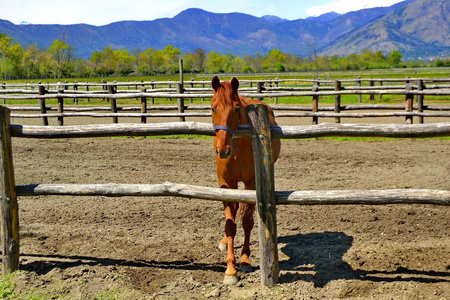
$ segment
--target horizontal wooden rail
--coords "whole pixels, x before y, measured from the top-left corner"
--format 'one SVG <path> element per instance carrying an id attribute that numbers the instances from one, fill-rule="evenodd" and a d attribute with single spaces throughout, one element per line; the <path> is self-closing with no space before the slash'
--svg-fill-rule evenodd
<path id="1" fill-rule="evenodd" d="M 161 184 L 47 184 L 21 185 L 16 187 L 17 196 L 58 195 L 122 197 L 120 196 L 173 196 L 208 200 L 251 203 L 256 203 L 256 191 L 227 189 L 172 183 L 166 182 Z M 446 190 L 411 189 L 392 189 L 388 190 L 342 190 L 296 191 L 283 191 L 275 192 L 277 204 L 288 205 L 329 205 L 352 204 L 378 205 L 385 204 L 419 204 L 450 205 L 450 191 Z"/>
<path id="2" fill-rule="evenodd" d="M 56 117 L 91 117 L 95 118 L 114 117 L 141 118 L 139 117 L 211 117 L 211 113 L 193 113 L 195 112 L 189 113 L 88 113 L 79 112 L 75 113 L 64 113 L 42 114 L 11 114 L 11 118 L 38 118 L 49 117 L 47 118 Z M 446 115 L 450 117 L 450 114 Z M 428 114 L 423 114 L 426 116 Z"/>
<path id="3" fill-rule="evenodd" d="M 97 93 L 83 94 L 83 95 L 72 93 L 60 93 L 40 95 L 35 94 L 29 95 L 2 95 L 1 98 L 8 100 L 20 100 L 43 99 L 70 98 L 80 98 L 81 95 L 85 98 L 112 99 L 147 98 L 212 98 L 214 94 L 210 93 L 144 93 L 141 92 L 137 93 L 117 93 L 113 94 L 101 93 L 103 94 Z M 291 97 L 314 96 L 354 95 L 372 94 L 381 95 L 426 95 L 443 96 L 450 95 L 450 89 L 420 90 L 400 90 L 391 89 L 387 90 L 348 90 L 334 91 L 314 92 L 310 91 L 300 92 L 280 92 L 258 93 L 251 93 L 241 92 L 240 96 L 252 98 L 279 97 Z"/>
<path id="4" fill-rule="evenodd" d="M 11 124 L 11 134 L 13 137 L 36 138 L 71 138 L 118 136 L 150 136 L 163 135 L 196 134 L 214 136 L 215 134 L 212 124 L 208 123 L 192 122 L 174 122 L 170 123 L 140 124 L 100 124 L 86 125 L 60 126 L 34 126 Z M 335 136 L 362 137 L 416 138 L 450 136 L 450 122 L 445 122 L 441 123 L 419 124 L 410 125 L 406 124 L 333 124 L 324 123 L 316 125 L 296 126 L 271 126 L 273 138 L 291 139 L 312 138 Z M 237 129 L 236 137 L 249 136 L 249 127 L 240 125 Z"/>
<path id="5" fill-rule="evenodd" d="M 57 117 L 91 117 L 95 118 L 116 117 L 138 118 L 143 117 L 153 117 L 157 118 L 166 117 L 211 117 L 211 113 L 133 113 L 89 113 L 78 112 L 74 113 L 30 114 L 11 114 L 11 118 L 41 118 L 48 117 L 46 118 Z M 347 118 L 361 118 L 392 117 L 411 116 L 432 117 L 450 117 L 450 113 L 446 112 L 423 113 L 417 112 L 401 112 L 379 113 L 324 113 L 320 112 L 316 113 L 305 112 L 303 113 L 277 113 L 275 117 L 309 117 L 332 118 L 338 117 Z"/>

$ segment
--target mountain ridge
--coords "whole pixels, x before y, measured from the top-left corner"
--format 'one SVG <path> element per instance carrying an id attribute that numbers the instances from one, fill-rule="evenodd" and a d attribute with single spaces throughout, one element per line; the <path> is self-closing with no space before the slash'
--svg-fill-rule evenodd
<path id="1" fill-rule="evenodd" d="M 16 25 L 6 20 L 0 20 L 0 32 L 12 37 L 23 46 L 35 43 L 39 47 L 48 48 L 55 39 L 64 40 L 76 50 L 75 55 L 87 58 L 95 51 L 100 51 L 109 46 L 127 50 L 152 48 L 161 49 L 168 45 L 173 45 L 183 52 L 193 52 L 196 48 L 212 51 L 237 55 L 265 53 L 275 48 L 279 50 L 303 56 L 322 55 L 346 55 L 360 52 L 364 49 L 387 52 L 398 50 L 408 57 L 449 55 L 450 51 L 450 39 L 449 34 L 450 18 L 446 17 L 450 12 L 450 3 L 446 0 L 407 0 L 388 7 L 370 8 L 351 12 L 341 15 L 334 13 L 329 13 L 321 16 L 290 21 L 273 16 L 257 17 L 242 13 L 213 13 L 197 8 L 191 8 L 183 11 L 172 18 L 162 18 L 149 21 L 120 21 L 101 26 L 85 24 L 61 25 L 42 25 L 36 24 Z"/>

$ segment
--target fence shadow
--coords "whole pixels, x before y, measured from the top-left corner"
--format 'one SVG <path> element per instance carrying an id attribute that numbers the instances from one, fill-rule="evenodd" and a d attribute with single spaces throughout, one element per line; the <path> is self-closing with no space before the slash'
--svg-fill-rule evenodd
<path id="1" fill-rule="evenodd" d="M 313 282 L 315 287 L 323 287 L 331 281 L 340 279 L 349 280 L 360 280 L 378 282 L 406 282 L 429 283 L 450 282 L 450 268 L 443 272 L 414 270 L 399 266 L 395 271 L 377 270 L 364 270 L 354 269 L 343 260 L 343 256 L 352 246 L 354 238 L 341 232 L 324 232 L 320 233 L 302 234 L 278 237 L 279 248 L 289 259 L 280 261 L 280 269 L 284 271 L 280 278 L 280 283 L 299 281 Z M 198 263 L 188 260 L 167 261 L 115 259 L 87 256 L 48 254 L 22 254 L 21 257 L 34 257 L 40 260 L 21 263 L 20 269 L 35 272 L 40 275 L 46 274 L 56 268 L 63 269 L 80 266 L 125 266 L 143 268 L 150 268 L 195 271 L 195 270 L 210 271 L 220 273 L 225 272 L 225 265 L 221 263 Z"/>
<path id="2" fill-rule="evenodd" d="M 341 232 L 323 232 L 319 233 L 302 234 L 290 236 L 279 237 L 278 242 L 285 245 L 278 246 L 282 252 L 290 258 L 288 260 L 280 261 L 280 269 L 287 272 L 280 277 L 280 283 L 299 281 L 299 280 L 313 282 L 315 287 L 322 287 L 331 281 L 341 279 L 350 280 L 354 279 L 381 282 L 391 282 L 406 281 L 427 283 L 450 282 L 450 272 L 444 272 L 413 270 L 399 266 L 395 271 L 371 270 L 372 271 L 354 269 L 347 263 L 342 258 L 351 247 L 353 242 L 353 237 L 347 235 Z"/>
<path id="3" fill-rule="evenodd" d="M 197 263 L 187 260 L 170 261 L 138 260 L 113 259 L 111 258 L 102 258 L 87 256 L 72 256 L 52 254 L 48 255 L 34 254 L 22 254 L 21 257 L 33 257 L 46 260 L 41 260 L 21 263 L 20 268 L 22 270 L 35 272 L 40 275 L 46 274 L 56 268 L 65 269 L 80 266 L 95 266 L 99 265 L 106 266 L 123 266 L 145 268 L 170 269 L 188 270 L 189 271 L 198 270 L 218 272 L 225 272 L 225 265 L 210 263 L 212 264 Z"/>

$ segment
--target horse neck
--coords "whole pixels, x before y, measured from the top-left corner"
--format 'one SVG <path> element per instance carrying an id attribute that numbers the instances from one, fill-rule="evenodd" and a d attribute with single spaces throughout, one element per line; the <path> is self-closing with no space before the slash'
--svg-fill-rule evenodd
<path id="1" fill-rule="evenodd" d="M 248 119 L 246 109 L 247 105 L 248 107 L 247 99 L 242 97 L 239 97 L 240 105 L 240 124 L 243 125 L 248 125 Z"/>

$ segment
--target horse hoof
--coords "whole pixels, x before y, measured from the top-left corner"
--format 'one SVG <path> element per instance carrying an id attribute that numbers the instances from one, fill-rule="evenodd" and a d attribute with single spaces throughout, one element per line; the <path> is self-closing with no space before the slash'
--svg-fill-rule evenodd
<path id="1" fill-rule="evenodd" d="M 253 269 L 251 265 L 249 264 L 240 264 L 240 270 L 245 273 L 248 273 L 253 272 Z"/>
<path id="2" fill-rule="evenodd" d="M 231 276 L 227 275 L 226 276 L 225 274 L 223 283 L 227 285 L 233 285 L 237 283 L 238 281 L 238 276 L 236 275 Z"/>
<path id="3" fill-rule="evenodd" d="M 225 243 L 219 243 L 219 246 L 218 247 L 220 251 L 227 251 L 227 246 L 229 246 Z"/>

